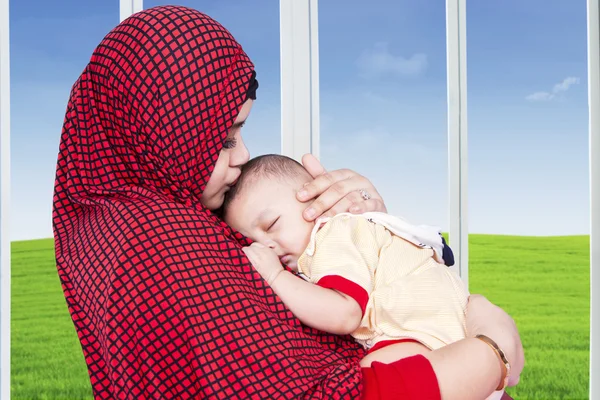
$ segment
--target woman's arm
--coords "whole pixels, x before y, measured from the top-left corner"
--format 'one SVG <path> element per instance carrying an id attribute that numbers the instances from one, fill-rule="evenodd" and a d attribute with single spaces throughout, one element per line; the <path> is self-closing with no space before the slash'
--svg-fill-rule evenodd
<path id="1" fill-rule="evenodd" d="M 373 362 L 370 368 L 363 368 L 364 391 L 363 400 L 378 400 L 400 398 L 407 400 L 419 400 L 423 399 L 434 400 L 483 400 L 493 392 L 497 386 L 501 375 L 501 369 L 495 353 L 484 343 L 478 339 L 468 338 L 454 343 L 429 353 L 410 357 L 388 364 Z"/>
<path id="2" fill-rule="evenodd" d="M 363 399 L 376 400 L 391 399 L 395 396 L 410 400 L 414 399 L 481 400 L 490 395 L 499 384 L 502 374 L 501 364 L 495 352 L 486 344 L 473 336 L 480 334 L 484 334 L 492 338 L 505 353 L 511 365 L 509 386 L 516 386 L 524 365 L 524 354 L 520 338 L 515 323 L 509 315 L 480 295 L 471 295 L 467 313 L 467 338 L 426 354 L 411 357 L 388 364 L 374 362 L 371 368 L 363 368 L 363 376 L 364 386 Z"/>
<path id="3" fill-rule="evenodd" d="M 481 340 L 473 338 L 468 338 L 423 355 L 429 360 L 437 377 L 442 399 L 481 400 L 490 395 L 497 387 L 501 379 L 502 369 L 500 362 L 495 352 Z"/>
<path id="4" fill-rule="evenodd" d="M 352 297 L 332 289 L 324 288 L 303 280 L 284 270 L 270 283 L 271 287 L 298 319 L 307 325 L 320 330 L 341 335 L 349 334 L 358 328 L 362 318 L 362 311 L 358 303 Z"/>

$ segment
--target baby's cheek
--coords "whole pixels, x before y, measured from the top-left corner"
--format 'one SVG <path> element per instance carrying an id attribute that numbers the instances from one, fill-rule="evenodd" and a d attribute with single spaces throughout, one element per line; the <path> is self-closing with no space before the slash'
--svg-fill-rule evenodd
<path id="1" fill-rule="evenodd" d="M 309 243 L 311 234 L 312 232 L 313 225 L 311 224 L 305 224 L 305 225 L 302 230 L 299 230 L 300 234 L 298 238 L 297 239 L 298 246 L 300 247 L 300 255 L 305 250 Z"/>

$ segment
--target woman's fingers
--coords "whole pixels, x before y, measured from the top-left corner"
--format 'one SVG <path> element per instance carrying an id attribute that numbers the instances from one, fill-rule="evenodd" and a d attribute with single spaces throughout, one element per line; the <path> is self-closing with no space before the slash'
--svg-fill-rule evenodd
<path id="1" fill-rule="evenodd" d="M 327 172 L 322 165 L 318 159 L 312 154 L 308 153 L 302 157 L 302 164 L 312 177 L 315 178 L 323 173 Z"/>
<path id="2" fill-rule="evenodd" d="M 315 199 L 312 205 L 304 211 L 304 218 L 311 221 L 321 216 L 332 216 L 343 212 L 362 213 L 372 211 L 387 212 L 383 199 L 370 181 L 366 178 L 349 169 L 341 169 L 327 172 L 316 157 L 311 154 L 305 154 L 302 159 L 302 163 L 306 170 L 310 173 L 314 180 L 306 184 L 297 194 L 297 199 L 303 202 Z"/>
<path id="3" fill-rule="evenodd" d="M 520 375 L 524 367 L 525 362 L 524 351 L 523 345 L 518 332 L 516 324 L 514 324 L 514 328 L 516 333 L 517 347 L 517 356 L 515 362 L 511 365 L 512 371 L 511 375 L 508 385 L 512 387 L 517 385 L 520 379 Z"/>
<path id="4" fill-rule="evenodd" d="M 386 211 L 382 198 L 369 180 L 351 170 L 346 169 L 342 169 L 321 174 L 317 178 L 310 182 L 301 189 L 297 196 L 300 201 L 306 201 L 315 199 L 312 205 L 305 212 L 304 217 L 310 221 L 329 211 L 335 215 L 340 212 L 348 212 L 352 206 L 358 206 L 357 212 L 372 211 Z M 369 198 L 365 200 L 359 191 L 363 190 Z M 361 204 L 366 202 L 370 204 Z"/>
<path id="5" fill-rule="evenodd" d="M 339 195 L 346 195 L 350 190 L 350 185 L 357 183 L 349 181 L 356 173 L 347 169 L 341 169 L 329 172 L 325 172 L 318 176 L 302 188 L 298 195 L 298 199 L 301 201 L 309 200 L 318 196 L 331 189 Z"/>
<path id="6" fill-rule="evenodd" d="M 349 208 L 350 213 L 359 214 L 367 212 L 387 212 L 385 205 L 381 199 L 372 198 L 372 199 L 360 201 L 353 204 L 353 206 Z"/>
<path id="7" fill-rule="evenodd" d="M 323 216 L 328 217 L 332 217 L 340 213 L 349 212 L 355 214 L 361 214 L 361 213 L 377 211 L 384 212 L 386 211 L 382 201 L 378 199 L 373 199 L 365 200 L 357 190 L 348 194 L 327 211 L 323 213 Z"/>
<path id="8" fill-rule="evenodd" d="M 354 204 L 352 201 L 347 198 L 343 198 L 339 201 L 333 206 L 322 214 L 323 217 L 332 217 L 340 213 L 347 212 Z M 305 214 L 306 216 L 306 212 L 305 210 Z"/>

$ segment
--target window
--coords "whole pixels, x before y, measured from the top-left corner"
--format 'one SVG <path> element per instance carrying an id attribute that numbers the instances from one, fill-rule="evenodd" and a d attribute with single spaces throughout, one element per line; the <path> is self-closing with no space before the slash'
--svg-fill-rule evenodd
<path id="1" fill-rule="evenodd" d="M 424 2 L 412 3 L 377 0 L 367 8 L 356 2 L 330 1 L 319 3 L 321 139 L 320 158 L 328 170 L 349 167 L 370 178 L 384 197 L 390 213 L 401 215 L 414 223 L 436 225 L 448 230 L 446 42 L 444 2 Z"/>
<path id="2" fill-rule="evenodd" d="M 472 293 L 482 293 L 509 312 L 517 322 L 526 351 L 527 364 L 518 386 L 508 392 L 515 398 L 587 398 L 589 378 L 590 272 L 589 245 L 590 207 L 589 201 L 588 126 L 585 2 L 547 2 L 535 0 L 526 2 L 467 2 L 468 29 L 469 176 L 470 288 Z"/>
<path id="3" fill-rule="evenodd" d="M 53 187 L 60 136 L 67 103 L 71 87 L 89 60 L 95 47 L 101 40 L 119 21 L 118 0 L 106 1 L 97 0 L 82 2 L 72 0 L 57 7 L 55 3 L 38 0 L 11 2 L 10 15 L 11 45 L 11 159 L 11 240 L 19 240 L 52 237 L 51 214 Z"/>

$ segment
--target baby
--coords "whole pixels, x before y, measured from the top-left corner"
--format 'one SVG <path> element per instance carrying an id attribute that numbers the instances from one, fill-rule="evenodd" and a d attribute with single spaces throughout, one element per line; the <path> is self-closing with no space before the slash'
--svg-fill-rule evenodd
<path id="1" fill-rule="evenodd" d="M 303 219 L 302 212 L 307 205 L 296 200 L 297 191 L 313 179 L 300 164 L 286 156 L 268 155 L 250 160 L 243 168 L 237 184 L 229 192 L 224 203 L 224 219 L 232 227 L 255 242 L 244 250 L 252 264 L 292 312 L 306 325 L 335 334 L 350 334 L 369 351 L 360 364 L 369 367 L 372 361 L 389 362 L 413 355 L 428 352 L 466 337 L 465 315 L 469 294 L 461 279 L 442 263 L 443 243 L 438 231 L 424 226 L 414 226 L 399 218 L 380 213 L 369 213 L 358 215 L 343 213 L 331 218 L 320 218 L 313 224 Z M 282 264 L 287 266 L 294 274 L 283 268 Z"/>

